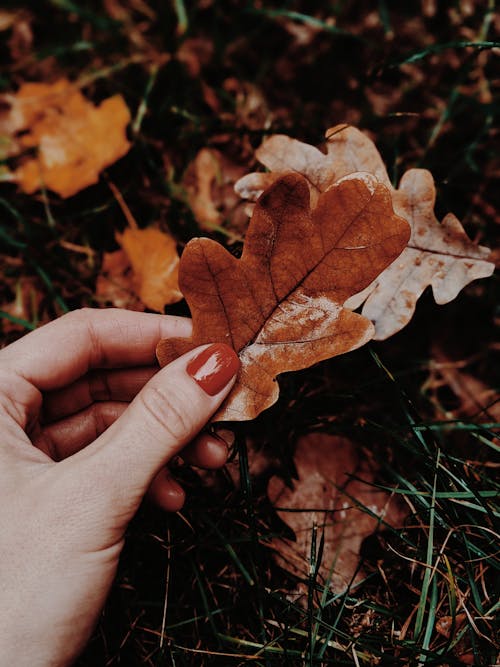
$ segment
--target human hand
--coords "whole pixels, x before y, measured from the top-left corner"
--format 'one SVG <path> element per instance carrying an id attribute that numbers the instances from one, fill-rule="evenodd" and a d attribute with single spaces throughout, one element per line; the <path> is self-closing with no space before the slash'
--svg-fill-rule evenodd
<path id="1" fill-rule="evenodd" d="M 193 350 L 156 373 L 154 349 L 160 337 L 189 336 L 191 323 L 184 319 L 110 309 L 75 311 L 37 330 L 0 351 L 0 613 L 0 654 L 2 666 L 56 667 L 70 664 L 88 640 L 112 583 L 123 544 L 125 530 L 148 489 L 164 508 L 175 510 L 183 504 L 183 492 L 167 473 L 166 463 L 181 451 L 183 459 L 207 467 L 216 467 L 225 461 L 224 446 L 208 435 L 193 439 L 224 399 L 232 386 L 239 364 L 236 354 L 226 346 L 205 346 Z"/>

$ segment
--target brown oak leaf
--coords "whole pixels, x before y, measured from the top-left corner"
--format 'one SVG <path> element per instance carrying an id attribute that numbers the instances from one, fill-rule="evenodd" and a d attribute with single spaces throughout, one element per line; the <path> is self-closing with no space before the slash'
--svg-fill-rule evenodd
<path id="1" fill-rule="evenodd" d="M 251 420 L 277 400 L 279 390 L 275 377 L 282 372 L 303 369 L 317 362 L 359 347 L 373 336 L 373 327 L 369 320 L 342 307 L 348 296 L 358 292 L 371 282 L 404 248 L 409 236 L 408 223 L 393 213 L 389 190 L 369 174 L 357 174 L 335 184 L 319 197 L 316 207 L 311 210 L 308 184 L 302 176 L 290 174 L 276 181 L 258 200 L 248 230 L 241 259 L 237 259 L 215 241 L 204 238 L 190 241 L 182 256 L 179 277 L 180 287 L 190 308 L 193 321 L 193 339 L 165 339 L 158 344 L 157 353 L 160 364 L 164 365 L 184 352 L 206 342 L 223 342 L 229 344 L 240 354 L 241 368 L 235 387 L 214 420 Z"/>
<path id="2" fill-rule="evenodd" d="M 374 338 L 380 340 L 385 339 L 401 330 L 410 320 L 415 310 L 417 300 L 427 286 L 431 286 L 437 304 L 449 303 L 471 280 L 491 276 L 495 266 L 486 260 L 490 253 L 489 249 L 475 244 L 468 237 L 458 219 L 451 212 L 439 223 L 434 214 L 436 192 L 433 177 L 429 171 L 422 169 L 411 169 L 404 174 L 397 190 L 392 187 L 384 163 L 373 142 L 355 127 L 341 125 L 327 131 L 326 154 L 314 147 L 283 135 L 275 135 L 265 140 L 256 152 L 256 157 L 271 172 L 249 174 L 236 183 L 235 187 L 240 196 L 253 200 L 272 182 L 290 170 L 304 175 L 308 179 L 313 205 L 319 197 L 333 182 L 357 171 L 365 171 L 372 174 L 391 191 L 395 212 L 409 222 L 412 232 L 408 246 L 394 264 L 390 265 L 366 290 L 348 300 L 344 306 L 354 309 L 364 303 L 362 314 L 374 322 L 376 331 Z"/>
<path id="3" fill-rule="evenodd" d="M 45 187 L 66 198 L 97 182 L 101 171 L 129 152 L 130 144 L 126 136 L 126 128 L 130 120 L 130 113 L 121 95 L 116 95 L 102 101 L 99 106 L 95 106 L 85 98 L 77 87 L 64 78 L 52 84 L 25 82 L 16 94 L 5 95 L 1 98 L 11 108 L 0 116 L 0 135 L 4 135 L 11 140 L 9 155 L 15 155 L 28 149 L 36 149 L 37 157 L 24 160 L 11 176 L 23 191 L 29 194 Z"/>
<path id="4" fill-rule="evenodd" d="M 294 461 L 299 481 L 291 489 L 279 476 L 272 477 L 268 484 L 267 493 L 279 516 L 295 532 L 295 541 L 285 538 L 273 538 L 271 545 L 275 552 L 277 562 L 282 568 L 303 579 L 309 577 L 311 562 L 311 543 L 313 528 L 317 527 L 317 549 L 322 534 L 325 538 L 322 556 L 318 569 L 317 584 L 327 585 L 338 593 L 344 591 L 356 578 L 362 541 L 384 525 L 401 527 L 405 514 L 403 507 L 386 492 L 377 489 L 372 486 L 376 471 L 358 451 L 358 447 L 352 442 L 344 438 L 323 433 L 311 433 L 298 440 Z M 299 592 L 307 592 L 307 586 L 299 586 Z"/>

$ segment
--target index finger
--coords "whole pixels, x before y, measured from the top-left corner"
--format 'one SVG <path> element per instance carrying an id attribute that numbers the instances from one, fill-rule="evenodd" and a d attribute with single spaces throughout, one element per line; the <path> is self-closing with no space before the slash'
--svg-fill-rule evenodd
<path id="1" fill-rule="evenodd" d="M 156 345 L 161 338 L 172 337 L 188 337 L 191 333 L 191 319 L 116 309 L 81 309 L 70 313 L 34 331 L 0 351 L 0 363 L 23 377 L 43 392 L 62 387 L 82 376 L 91 368 L 104 368 L 148 365 L 154 363 Z"/>

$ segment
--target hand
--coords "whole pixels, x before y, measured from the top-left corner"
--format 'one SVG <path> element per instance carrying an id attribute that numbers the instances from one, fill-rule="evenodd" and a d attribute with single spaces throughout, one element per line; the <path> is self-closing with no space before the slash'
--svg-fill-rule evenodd
<path id="1" fill-rule="evenodd" d="M 207 346 L 193 350 L 156 373 L 154 349 L 159 338 L 190 335 L 190 320 L 110 309 L 75 311 L 41 328 L 0 351 L 0 616 L 0 664 L 36 667 L 69 665 L 87 642 L 112 584 L 127 527 L 149 487 L 158 502 L 168 509 L 176 509 L 183 503 L 183 492 L 166 471 L 166 463 L 181 451 L 184 459 L 206 466 L 220 466 L 225 460 L 224 446 L 208 436 L 193 439 L 230 391 L 239 362 L 235 353 L 225 345 Z"/>

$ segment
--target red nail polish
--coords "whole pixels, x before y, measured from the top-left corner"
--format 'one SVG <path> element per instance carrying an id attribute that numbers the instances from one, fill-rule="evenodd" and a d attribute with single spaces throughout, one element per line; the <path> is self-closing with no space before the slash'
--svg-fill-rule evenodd
<path id="1" fill-rule="evenodd" d="M 213 396 L 220 392 L 236 374 L 239 368 L 240 364 L 238 357 L 234 350 L 228 346 L 222 343 L 214 343 L 189 362 L 186 371 L 208 395 Z"/>

